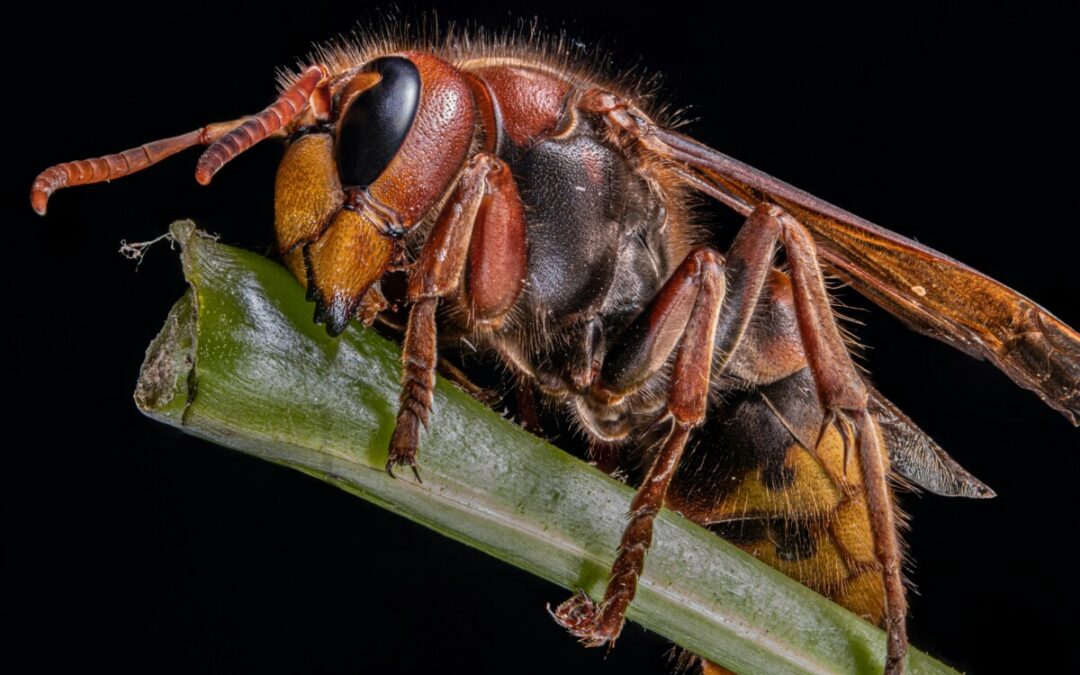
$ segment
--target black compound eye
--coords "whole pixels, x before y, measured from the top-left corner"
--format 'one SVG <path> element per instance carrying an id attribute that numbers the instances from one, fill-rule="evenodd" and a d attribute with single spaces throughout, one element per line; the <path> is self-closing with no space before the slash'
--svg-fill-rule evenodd
<path id="1" fill-rule="evenodd" d="M 337 162 L 342 185 L 367 188 L 383 172 L 402 145 L 415 117 L 420 95 L 420 77 L 417 67 L 408 59 L 401 57 L 385 57 L 373 61 L 369 70 L 380 73 L 381 79 L 377 84 L 357 95 L 339 120 Z"/>

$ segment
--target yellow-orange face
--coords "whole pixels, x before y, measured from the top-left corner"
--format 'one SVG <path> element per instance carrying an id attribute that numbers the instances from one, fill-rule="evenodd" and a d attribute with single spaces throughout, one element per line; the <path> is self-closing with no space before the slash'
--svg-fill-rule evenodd
<path id="1" fill-rule="evenodd" d="M 329 80 L 326 111 L 313 106 L 295 123 L 291 143 L 276 175 L 275 222 L 280 253 L 294 274 L 304 282 L 316 304 L 316 321 L 325 323 L 330 334 L 339 334 L 355 314 L 369 320 L 383 304 L 377 284 L 395 255 L 396 241 L 419 221 L 441 200 L 460 172 L 472 142 L 476 109 L 467 81 L 454 67 L 428 53 L 406 52 L 380 57 Z"/>

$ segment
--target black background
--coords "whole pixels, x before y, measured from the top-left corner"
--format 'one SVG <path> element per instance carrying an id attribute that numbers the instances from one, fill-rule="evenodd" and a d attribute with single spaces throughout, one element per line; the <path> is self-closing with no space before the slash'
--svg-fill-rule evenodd
<path id="1" fill-rule="evenodd" d="M 387 14 L 362 2 L 334 4 L 310 0 L 287 8 L 221 7 L 215 2 L 149 3 L 127 10 L 36 3 L 22 21 L 9 23 L 3 147 L 8 280 L 5 340 L 9 363 L 4 462 L 4 593 L 10 657 L 30 657 L 35 664 L 278 672 L 418 672 L 428 669 L 541 672 L 665 672 L 666 641 L 630 624 L 612 653 L 585 650 L 558 629 L 543 609 L 566 592 L 311 479 L 198 441 L 141 417 L 130 399 L 143 351 L 183 287 L 175 256 L 159 246 L 139 269 L 116 253 L 119 240 L 153 239 L 174 219 L 189 216 L 230 243 L 266 252 L 272 240 L 272 188 L 280 148 L 267 142 L 230 164 L 207 189 L 193 182 L 194 151 L 122 182 L 61 192 L 44 220 L 32 215 L 25 196 L 35 174 L 51 163 L 103 154 L 260 110 L 274 94 L 274 69 L 307 53 L 310 44 Z M 1037 300 L 1071 325 L 1080 326 L 1077 256 L 1077 33 L 1075 19 L 1060 8 L 944 7 L 887 11 L 791 10 L 777 6 L 699 8 L 662 1 L 651 9 L 548 2 L 515 7 L 485 1 L 438 8 L 440 19 L 470 19 L 495 28 L 535 14 L 588 44 L 602 43 L 625 65 L 640 64 L 666 75 L 664 92 L 676 106 L 692 105 L 690 133 L 715 147 L 873 220 L 954 256 Z M 875 309 L 859 313 L 869 366 L 881 390 L 1000 496 L 988 503 L 906 495 L 914 569 L 909 626 L 913 643 L 965 670 L 996 673 L 1023 663 L 1026 673 L 1075 666 L 1078 435 L 1066 420 L 990 367 L 908 331 Z M 723 243 L 737 222 L 719 215 Z"/>

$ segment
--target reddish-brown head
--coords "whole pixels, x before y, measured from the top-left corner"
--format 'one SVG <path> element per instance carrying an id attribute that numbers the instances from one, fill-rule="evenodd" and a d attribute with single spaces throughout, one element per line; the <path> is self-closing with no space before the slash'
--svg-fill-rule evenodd
<path id="1" fill-rule="evenodd" d="M 60 188 L 114 179 L 142 170 L 190 146 L 208 145 L 196 167 L 196 180 L 206 185 L 225 164 L 261 140 L 273 136 L 288 139 L 289 145 L 278 171 L 275 198 L 275 223 L 280 253 L 316 302 L 316 321 L 325 322 L 329 333 L 338 335 L 358 312 L 368 318 L 382 301 L 376 283 L 386 271 L 399 246 L 397 240 L 423 219 L 446 194 L 466 161 L 476 125 L 476 105 L 466 80 L 453 66 L 427 53 L 405 52 L 382 56 L 336 73 L 318 63 L 298 74 L 272 105 L 257 114 L 230 122 L 214 123 L 191 132 L 112 155 L 51 166 L 37 177 L 30 193 L 33 208 L 44 215 L 49 197 Z"/>
<path id="2" fill-rule="evenodd" d="M 317 302 L 316 321 L 325 322 L 331 334 L 339 333 L 357 312 L 377 306 L 381 299 L 374 285 L 385 272 L 400 238 L 438 204 L 455 180 L 465 162 L 474 136 L 476 107 L 465 79 L 453 66 L 425 53 L 408 52 L 379 57 L 335 79 L 330 86 L 331 107 L 326 123 L 312 117 L 299 127 L 278 171 L 275 216 L 279 247 L 294 272 L 308 283 L 309 295 Z"/>

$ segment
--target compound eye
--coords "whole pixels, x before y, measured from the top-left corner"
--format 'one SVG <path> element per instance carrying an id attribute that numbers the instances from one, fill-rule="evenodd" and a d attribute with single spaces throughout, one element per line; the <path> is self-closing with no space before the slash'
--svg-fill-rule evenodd
<path id="1" fill-rule="evenodd" d="M 383 172 L 402 145 L 411 127 L 417 110 L 420 94 L 420 76 L 417 67 L 408 59 L 401 57 L 383 57 L 372 62 L 369 69 L 382 77 L 378 83 L 355 96 L 339 120 L 337 162 L 343 186 L 368 187 Z"/>

